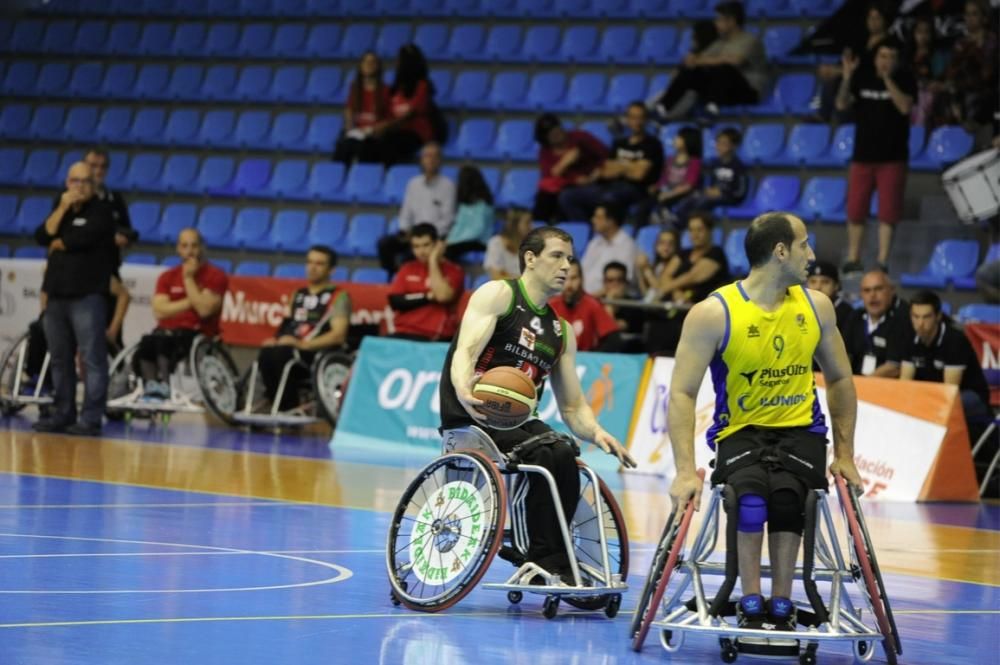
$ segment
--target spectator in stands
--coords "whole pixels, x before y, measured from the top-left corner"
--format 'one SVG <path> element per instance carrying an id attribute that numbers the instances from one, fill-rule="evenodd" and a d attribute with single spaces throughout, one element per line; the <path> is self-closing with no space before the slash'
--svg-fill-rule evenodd
<path id="1" fill-rule="evenodd" d="M 658 300 L 662 292 L 659 288 L 660 283 L 673 278 L 681 268 L 682 263 L 678 251 L 680 247 L 680 237 L 677 231 L 673 229 L 665 229 L 659 233 L 655 242 L 652 263 L 644 251 L 638 253 L 636 262 L 638 282 L 640 291 L 648 301 Z"/>
<path id="2" fill-rule="evenodd" d="M 708 176 L 702 189 L 686 196 L 674 204 L 673 211 L 677 218 L 675 224 L 686 225 L 688 218 L 695 210 L 710 209 L 717 206 L 731 206 L 738 205 L 746 198 L 749 188 L 749 179 L 746 168 L 736 153 L 742 139 L 741 133 L 736 128 L 724 128 L 716 137 L 715 145 L 717 157 L 710 159 L 705 165 L 704 173 Z"/>
<path id="3" fill-rule="evenodd" d="M 50 361 L 54 390 L 52 408 L 48 416 L 38 420 L 34 425 L 35 431 L 96 435 L 100 433 L 107 395 L 108 367 L 106 334 L 107 318 L 107 295 L 115 261 L 115 227 L 110 206 L 96 197 L 92 172 L 86 162 L 77 162 L 70 167 L 65 181 L 66 189 L 55 208 L 35 231 L 36 242 L 48 248 L 48 262 L 42 288 L 47 297 L 43 326 L 50 353 Z M 76 358 L 78 350 L 84 370 L 84 403 L 77 419 L 76 394 L 77 377 Z"/>
<path id="4" fill-rule="evenodd" d="M 601 351 L 616 352 L 620 349 L 621 339 L 617 323 L 597 298 L 585 292 L 582 287 L 583 279 L 582 270 L 578 261 L 572 261 L 562 293 L 552 298 L 549 302 L 556 314 L 572 326 L 576 336 L 578 351 Z"/>
<path id="5" fill-rule="evenodd" d="M 851 361 L 853 374 L 894 378 L 899 376 L 899 365 L 905 343 L 914 336 L 908 314 L 908 303 L 896 296 L 893 284 L 886 273 L 880 270 L 873 270 L 864 275 L 860 284 L 863 309 L 854 311 L 845 327 L 843 334 L 846 350 Z"/>
<path id="6" fill-rule="evenodd" d="M 144 398 L 151 400 L 165 400 L 170 398 L 170 377 L 177 362 L 188 354 L 194 338 L 200 334 L 211 338 L 219 335 L 223 299 L 228 286 L 228 278 L 224 272 L 206 261 L 203 239 L 197 229 L 187 228 L 179 232 L 176 249 L 182 263 L 163 272 L 158 278 L 152 302 L 153 313 L 158 323 L 153 332 L 142 337 L 135 355 L 143 382 Z"/>
<path id="7" fill-rule="evenodd" d="M 350 86 L 344 113 L 343 129 L 336 143 L 333 160 L 349 165 L 355 161 L 366 162 L 382 162 L 384 152 L 383 143 L 389 123 L 390 96 L 389 89 L 384 83 L 382 62 L 378 55 L 370 51 L 363 55 Z"/>
<path id="8" fill-rule="evenodd" d="M 566 212 L 562 205 L 563 196 L 572 196 L 573 189 L 592 183 L 597 177 L 603 164 L 607 158 L 607 149 L 593 134 L 580 130 L 565 130 L 557 116 L 551 113 L 544 113 L 536 119 L 533 137 L 540 147 L 539 156 L 540 178 L 533 208 L 533 219 L 548 222 L 566 218 Z"/>
<path id="9" fill-rule="evenodd" d="M 636 101 L 628 106 L 626 113 L 627 136 L 617 138 L 612 142 L 610 156 L 599 169 L 596 181 L 591 184 L 567 189 L 560 197 L 560 205 L 566 217 L 571 220 L 588 219 L 597 205 L 606 204 L 626 210 L 634 204 L 644 203 L 649 199 L 652 187 L 658 179 L 663 169 L 664 152 L 661 141 L 647 131 L 647 113 L 643 103 Z M 644 220 L 648 215 L 639 215 Z"/>
<path id="10" fill-rule="evenodd" d="M 301 404 L 300 390 L 309 385 L 309 368 L 317 352 L 342 346 L 346 343 L 351 311 L 351 302 L 348 293 L 330 282 L 330 276 L 337 259 L 336 254 L 326 246 L 314 245 L 306 252 L 305 263 L 307 285 L 292 293 L 287 314 L 275 332 L 275 336 L 264 341 L 258 355 L 258 364 L 267 399 L 272 403 L 276 399 L 285 365 L 293 359 L 301 361 L 292 367 L 281 396 L 280 410 L 287 411 Z"/>
<path id="11" fill-rule="evenodd" d="M 423 146 L 439 138 L 435 135 L 436 109 L 433 99 L 435 90 L 429 75 L 427 63 L 422 51 L 415 44 L 407 44 L 400 48 L 397 59 L 395 79 L 390 89 L 389 117 L 381 137 L 382 161 L 388 166 L 411 159 Z"/>
<path id="12" fill-rule="evenodd" d="M 603 292 L 603 268 L 614 260 L 626 266 L 628 280 L 632 281 L 635 270 L 636 258 L 639 251 L 632 237 L 622 228 L 623 214 L 620 209 L 607 205 L 600 205 L 595 209 L 591 221 L 594 234 L 587 246 L 581 261 L 581 266 L 584 277 L 584 290 L 596 296 Z"/>
<path id="13" fill-rule="evenodd" d="M 731 281 L 728 263 L 724 250 L 713 243 L 712 232 L 715 223 L 712 214 L 706 211 L 698 211 L 690 216 L 687 227 L 692 247 L 679 251 L 680 266 L 676 275 L 672 278 L 659 280 L 657 288 L 661 298 L 671 300 L 676 303 L 687 303 L 694 304 L 703 300 L 713 291 Z"/>
<path id="14" fill-rule="evenodd" d="M 686 55 L 678 72 L 666 90 L 655 102 L 655 112 L 661 121 L 670 121 L 686 117 L 695 104 L 701 103 L 709 116 L 717 115 L 719 105 L 756 104 L 762 98 L 768 83 L 768 66 L 766 53 L 762 43 L 755 35 L 744 30 L 745 14 L 743 2 L 725 1 L 715 5 L 715 22 L 718 38 L 706 49 L 700 53 L 691 52 Z"/>
<path id="15" fill-rule="evenodd" d="M 908 160 L 909 118 L 917 92 L 916 83 L 911 73 L 899 67 L 899 50 L 896 41 L 885 40 L 876 47 L 874 67 L 860 69 L 858 58 L 848 55 L 842 61 L 844 75 L 836 100 L 838 110 L 845 110 L 853 105 L 857 116 L 854 150 L 849 170 L 847 211 L 848 253 L 843 269 L 845 273 L 863 271 L 860 259 L 864 229 L 873 190 L 878 192 L 879 237 L 877 261 L 881 271 L 888 272 L 887 264 L 895 226 L 901 219 Z"/>
<path id="16" fill-rule="evenodd" d="M 992 417 L 989 407 L 989 386 L 974 348 L 965 334 L 948 324 L 943 317 L 940 298 L 934 292 L 925 290 L 917 293 L 911 302 L 909 315 L 914 334 L 905 344 L 901 357 L 900 379 L 939 382 L 959 386 L 964 413 L 967 421 L 977 424 Z"/>
<path id="17" fill-rule="evenodd" d="M 1000 260 L 981 264 L 975 273 L 975 279 L 978 290 L 989 303 L 1000 303 Z"/>
<path id="18" fill-rule="evenodd" d="M 619 350 L 631 352 L 641 351 L 641 343 L 639 343 L 645 322 L 645 316 L 640 308 L 615 303 L 605 302 L 604 306 L 607 312 L 614 320 L 618 328 L 623 335 L 623 346 Z M 637 304 L 641 297 L 629 283 L 627 269 L 625 265 L 617 261 L 612 261 L 604 266 L 603 275 L 603 289 L 601 295 L 605 300 L 622 301 L 635 301 Z"/>
<path id="19" fill-rule="evenodd" d="M 661 177 L 657 184 L 656 205 L 650 221 L 660 224 L 674 224 L 678 221 L 673 209 L 687 197 L 698 190 L 701 181 L 702 161 L 702 135 L 699 129 L 688 126 L 680 129 L 673 141 L 674 155 L 668 158 Z"/>
<path id="20" fill-rule="evenodd" d="M 854 308 L 843 299 L 839 279 L 839 273 L 835 265 L 827 261 L 817 260 L 809 268 L 809 275 L 807 279 L 807 287 L 821 292 L 829 297 L 835 308 L 837 326 L 843 337 L 848 321 L 854 312 Z"/>
<path id="21" fill-rule="evenodd" d="M 943 124 L 961 124 L 973 130 L 979 125 L 985 125 L 993 122 L 997 107 L 998 69 L 998 41 L 996 29 L 991 29 L 990 6 L 985 0 L 967 0 L 964 11 L 965 35 L 955 42 L 944 77 L 944 86 L 938 98 L 937 120 Z"/>
<path id="22" fill-rule="evenodd" d="M 435 341 L 450 340 L 457 329 L 458 320 L 456 306 L 463 292 L 464 273 L 461 267 L 444 258 L 445 244 L 434 225 L 422 222 L 413 228 L 409 238 L 414 259 L 402 265 L 392 282 L 389 293 L 389 302 L 394 311 L 395 337 L 418 340 Z"/>
<path id="23" fill-rule="evenodd" d="M 378 244 L 379 263 L 391 275 L 397 270 L 400 254 L 408 254 L 410 246 L 410 232 L 417 224 L 428 223 L 435 227 L 439 238 L 446 237 L 454 221 L 454 210 L 456 195 L 454 183 L 446 176 L 440 173 L 442 159 L 440 146 L 432 141 L 422 148 L 420 160 L 421 174 L 413 177 L 407 184 L 399 217 L 399 228 L 397 232 L 383 237 Z"/>
<path id="24" fill-rule="evenodd" d="M 516 279 L 521 275 L 518 252 L 521 242 L 531 231 L 533 227 L 533 220 L 529 211 L 521 209 L 509 209 L 500 232 L 489 239 L 483 265 L 490 279 Z"/>
<path id="25" fill-rule="evenodd" d="M 457 183 L 455 220 L 448 233 L 446 241 L 446 255 L 449 260 L 456 261 L 466 252 L 483 251 L 493 231 L 495 212 L 493 206 L 493 195 L 480 170 L 473 165 L 465 165 L 459 170 Z"/>
<path id="26" fill-rule="evenodd" d="M 943 90 L 941 81 L 947 62 L 947 55 L 936 48 L 932 15 L 924 14 L 915 18 L 910 37 L 905 50 L 904 61 L 915 77 L 918 91 L 911 117 L 911 124 L 917 126 L 931 126 L 934 106 L 934 96 Z"/>

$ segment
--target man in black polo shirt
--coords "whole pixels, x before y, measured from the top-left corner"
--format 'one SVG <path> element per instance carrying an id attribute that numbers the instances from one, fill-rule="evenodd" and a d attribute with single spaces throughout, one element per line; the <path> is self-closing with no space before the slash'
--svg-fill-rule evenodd
<path id="1" fill-rule="evenodd" d="M 864 305 L 863 309 L 854 311 L 845 326 L 843 334 L 846 349 L 851 361 L 853 374 L 868 375 L 891 378 L 899 377 L 899 365 L 904 346 L 913 334 L 908 315 L 908 303 L 895 295 L 893 285 L 887 274 L 880 270 L 874 270 L 865 274 L 861 281 L 861 294 Z"/>
<path id="2" fill-rule="evenodd" d="M 108 375 L 107 342 L 105 338 L 107 297 L 112 274 L 115 226 L 108 205 L 94 197 L 94 184 L 90 167 L 83 161 L 70 166 L 66 181 L 66 189 L 55 209 L 35 231 L 36 241 L 48 248 L 49 256 L 42 289 L 47 295 L 47 305 L 43 321 L 45 336 L 49 346 L 54 390 L 54 402 L 49 416 L 39 420 L 33 427 L 38 431 L 64 431 L 75 434 L 94 435 L 100 434 L 107 393 Z M 78 419 L 75 398 L 77 378 L 75 360 L 78 349 L 86 372 L 84 403 Z"/>
<path id="3" fill-rule="evenodd" d="M 910 305 L 910 317 L 914 333 L 903 353 L 900 374 L 900 379 L 939 382 L 959 386 L 963 407 L 967 421 L 989 419 L 989 387 L 975 351 L 966 336 L 943 320 L 940 298 L 934 292 L 924 290 L 915 295 Z"/>
<path id="4" fill-rule="evenodd" d="M 809 268 L 809 275 L 806 282 L 808 288 L 820 291 L 829 297 L 835 308 L 837 326 L 843 337 L 847 325 L 855 310 L 850 304 L 843 299 L 839 279 L 839 273 L 835 265 L 826 261 L 817 260 Z"/>
<path id="5" fill-rule="evenodd" d="M 615 139 L 612 144 L 609 157 L 598 170 L 597 181 L 587 185 L 566 189 L 559 197 L 560 206 L 569 220 L 590 220 L 596 207 L 606 204 L 626 211 L 633 204 L 650 200 L 650 189 L 658 180 L 663 170 L 664 152 L 661 140 L 646 131 L 647 113 L 645 106 L 640 102 L 633 102 L 627 108 L 626 119 L 629 135 Z"/>
<path id="6" fill-rule="evenodd" d="M 110 157 L 107 151 L 102 148 L 95 147 L 88 150 L 83 160 L 90 166 L 94 184 L 94 194 L 97 199 L 108 205 L 116 228 L 115 239 L 116 252 L 115 274 L 118 275 L 118 268 L 121 263 L 121 251 L 138 240 L 138 234 L 132 226 L 127 203 L 121 193 L 110 189 L 106 186 L 105 180 L 110 164 Z"/>

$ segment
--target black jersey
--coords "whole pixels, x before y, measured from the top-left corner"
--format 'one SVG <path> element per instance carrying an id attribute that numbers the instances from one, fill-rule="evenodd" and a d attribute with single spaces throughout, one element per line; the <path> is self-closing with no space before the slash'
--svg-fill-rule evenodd
<path id="1" fill-rule="evenodd" d="M 537 397 L 541 398 L 544 381 L 558 360 L 565 346 L 566 324 L 548 305 L 539 309 L 527 296 L 520 280 L 506 280 L 513 294 L 508 310 L 498 318 L 495 330 L 477 361 L 474 370 L 477 376 L 495 367 L 505 366 L 518 368 L 529 376 L 535 384 Z M 472 424 L 472 420 L 459 402 L 450 375 L 453 354 L 458 335 L 449 347 L 440 382 L 440 409 L 443 428 L 449 429 Z"/>
<path id="2" fill-rule="evenodd" d="M 316 293 L 311 293 L 307 287 L 303 287 L 295 292 L 290 308 L 291 315 L 285 319 L 280 326 L 276 336 L 290 335 L 300 339 L 323 334 L 330 329 L 330 322 L 333 317 L 327 312 L 333 312 L 334 306 L 340 297 L 346 297 L 346 292 L 338 292 L 337 286 L 329 285 Z M 318 325 L 320 329 L 316 330 Z"/>

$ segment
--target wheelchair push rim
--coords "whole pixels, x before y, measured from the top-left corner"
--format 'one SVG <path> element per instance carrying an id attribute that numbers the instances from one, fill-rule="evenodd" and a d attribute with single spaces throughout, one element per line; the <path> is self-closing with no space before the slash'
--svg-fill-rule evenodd
<path id="1" fill-rule="evenodd" d="M 506 492 L 498 468 L 487 458 L 476 450 L 443 455 L 426 466 L 406 489 L 394 514 L 387 539 L 386 564 L 394 600 L 413 610 L 429 612 L 442 611 L 454 605 L 472 590 L 481 578 L 500 547 L 506 515 Z"/>
<path id="2" fill-rule="evenodd" d="M 0 364 L 0 412 L 5 417 L 12 415 L 24 408 L 25 404 L 18 401 L 18 396 L 14 391 L 14 386 L 18 379 L 17 374 L 18 357 L 22 346 L 27 344 L 29 336 L 27 332 L 16 339 L 14 343 L 4 351 Z"/>
<path id="3" fill-rule="evenodd" d="M 234 362 L 225 349 L 217 342 L 199 337 L 193 341 L 190 352 L 190 363 L 204 402 L 211 412 L 227 424 L 234 425 L 233 415 L 240 406 L 240 389 L 238 383 L 239 374 Z"/>
<path id="4" fill-rule="evenodd" d="M 318 414 L 332 426 L 336 425 L 346 393 L 351 374 L 352 360 L 348 354 L 336 353 L 320 354 L 313 366 L 313 382 L 316 392 L 316 401 Z"/>

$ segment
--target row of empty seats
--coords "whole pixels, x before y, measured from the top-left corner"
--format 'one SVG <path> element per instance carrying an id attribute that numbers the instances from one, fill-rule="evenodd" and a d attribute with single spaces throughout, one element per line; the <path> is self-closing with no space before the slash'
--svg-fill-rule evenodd
<path id="1" fill-rule="evenodd" d="M 564 29 L 551 25 L 522 26 L 469 23 L 453 26 L 443 23 L 389 23 L 379 26 L 373 23 L 285 23 L 187 22 L 183 23 L 91 20 L 79 22 L 58 19 L 43 27 L 38 21 L 22 21 L 14 26 L 6 48 L 12 53 L 90 56 L 127 56 L 216 59 L 220 58 L 275 59 L 355 59 L 370 49 L 387 59 L 394 58 L 402 45 L 414 41 L 431 61 L 573 63 L 606 65 L 617 64 L 676 64 L 691 47 L 691 29 L 659 24 L 642 28 L 632 25 L 577 25 Z M 767 27 L 760 35 L 770 59 L 789 64 L 807 64 L 815 61 L 815 57 L 788 55 L 804 36 L 802 28 L 793 24 Z"/>
<path id="2" fill-rule="evenodd" d="M 85 0 L 50 0 L 39 7 L 40 11 L 56 14 L 257 18 L 261 17 L 314 18 L 418 16 L 425 17 L 574 18 L 673 18 L 712 17 L 713 0 L 271 0 L 112 0 L 96 3 Z M 811 18 L 827 16 L 833 12 L 838 3 L 833 0 L 747 0 L 747 14 L 752 17 Z"/>

